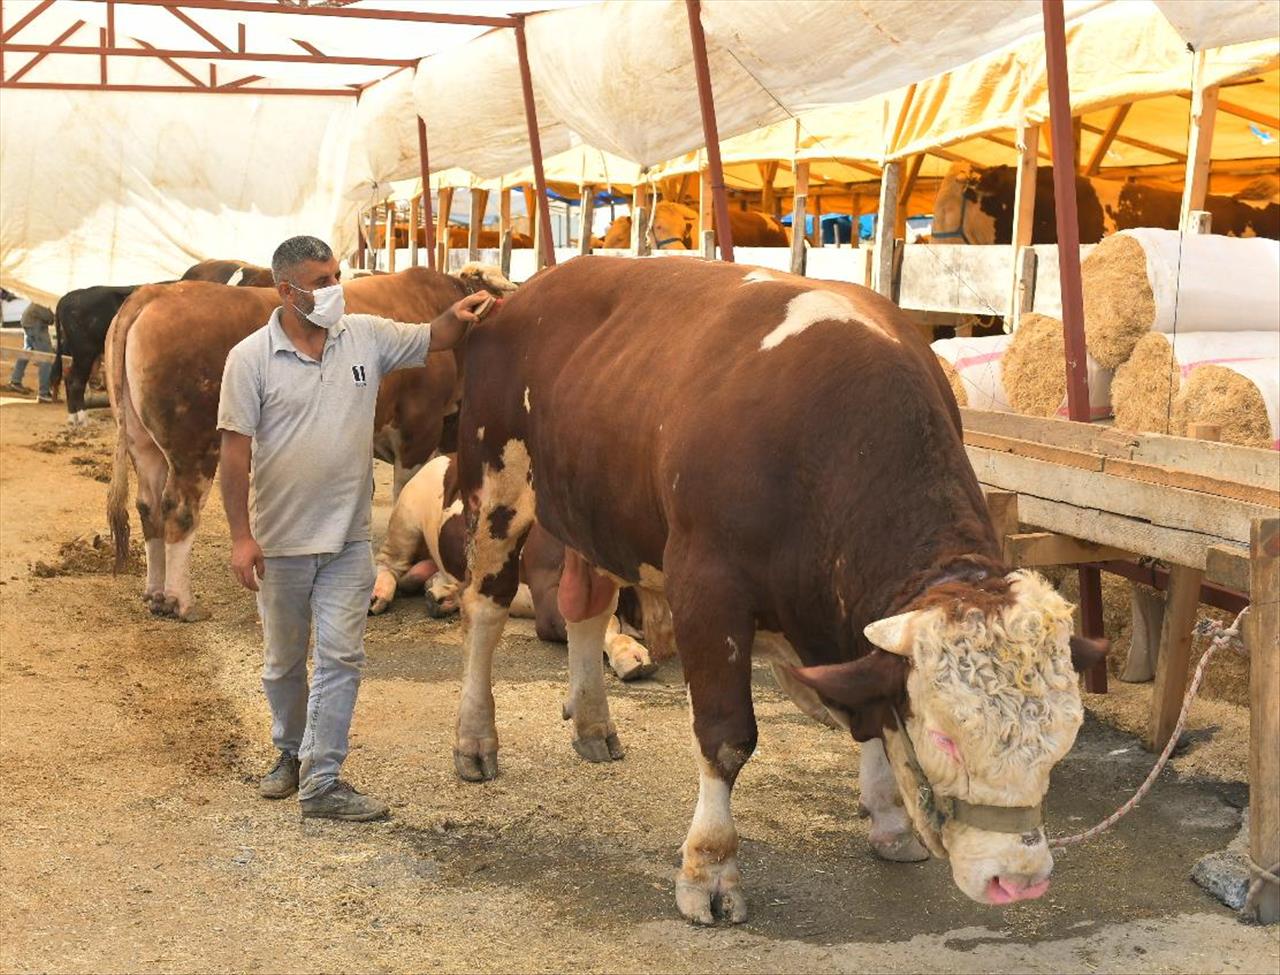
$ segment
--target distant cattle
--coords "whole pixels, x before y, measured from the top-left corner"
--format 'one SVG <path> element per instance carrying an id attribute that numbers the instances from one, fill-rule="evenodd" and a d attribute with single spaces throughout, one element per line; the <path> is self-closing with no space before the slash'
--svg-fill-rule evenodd
<path id="1" fill-rule="evenodd" d="M 650 243 L 653 249 L 671 249 L 700 250 L 700 242 L 696 239 L 699 222 L 698 211 L 682 204 L 663 200 L 656 205 L 650 230 Z M 752 247 L 786 247 L 790 242 L 784 226 L 775 218 L 761 212 L 730 209 L 730 225 L 735 246 Z M 607 230 L 601 246 L 606 249 L 625 249 L 631 246 L 632 220 L 630 216 L 623 216 L 616 219 Z"/>
<path id="2" fill-rule="evenodd" d="M 190 267 L 183 275 L 181 280 L 205 281 L 243 287 L 273 287 L 274 281 L 270 269 L 234 260 L 206 260 Z"/>
<path id="3" fill-rule="evenodd" d="M 56 351 L 59 357 L 54 361 L 50 376 L 51 385 L 56 388 L 64 379 L 62 355 L 71 356 L 72 362 L 65 376 L 65 395 L 69 422 L 76 426 L 86 421 L 85 394 L 91 377 L 102 356 L 107 333 L 114 316 L 135 287 L 96 286 L 69 292 L 59 300 L 55 311 L 57 335 Z"/>
<path id="4" fill-rule="evenodd" d="M 398 593 L 425 592 L 429 614 L 436 616 L 456 611 L 459 580 L 465 577 L 465 530 L 462 500 L 457 496 L 455 458 L 441 455 L 425 465 L 408 483 L 395 503 L 384 539 L 375 558 L 377 575 L 369 612 L 376 615 L 388 610 Z M 522 551 L 520 587 L 512 604 L 512 615 L 534 619 L 538 638 L 563 644 L 567 639 L 566 625 L 556 603 L 564 557 L 564 546 L 535 525 Z M 651 674 L 657 669 L 647 648 L 622 629 L 624 624 L 615 618 L 605 639 L 605 654 L 614 673 L 622 680 L 634 680 Z M 634 631 L 644 625 L 638 603 L 632 595 L 627 623 Z M 660 635 L 663 631 L 660 619 L 653 621 Z"/>
<path id="5" fill-rule="evenodd" d="M 746 918 L 729 795 L 756 744 L 752 655 L 774 659 L 780 684 L 805 711 L 847 728 L 863 744 L 861 785 L 875 851 L 892 860 L 920 859 L 929 852 L 950 858 L 952 878 L 968 897 L 990 905 L 1043 895 L 1053 864 L 1040 819 L 1051 769 L 1069 750 L 1084 716 L 1075 668 L 1097 663 L 1100 649 L 1070 637 L 1072 607 L 1037 573 L 1010 570 L 965 450 L 958 410 L 933 352 L 897 306 L 865 288 L 716 262 L 583 257 L 540 272 L 469 335 L 459 440 L 459 487 L 469 525 L 463 672 L 454 750 L 455 767 L 464 780 L 485 780 L 498 774 L 491 660 L 519 581 L 520 550 L 535 522 L 567 546 L 557 601 L 568 628 L 570 684 L 565 704 L 577 753 L 594 762 L 623 755 L 605 693 L 600 655 L 620 582 L 669 600 L 692 716 L 700 789 L 674 890 L 679 911 L 697 923 Z"/>
<path id="6" fill-rule="evenodd" d="M 1012 242 L 1016 181 L 1016 168 L 1009 166 L 984 168 L 956 161 L 941 182 L 934 203 L 931 243 L 1007 244 Z M 1177 229 L 1180 217 L 1181 193 L 1132 181 L 1120 181 L 1076 175 L 1077 208 L 1081 243 L 1094 243 L 1119 230 L 1147 227 Z M 1280 206 L 1274 202 L 1250 203 L 1236 197 L 1208 195 L 1204 207 L 1212 216 L 1212 232 L 1228 236 L 1280 238 Z M 1057 243 L 1052 167 L 1040 166 L 1036 174 L 1036 195 L 1032 223 L 1032 244 Z"/>
<path id="7" fill-rule="evenodd" d="M 139 287 L 121 308 L 108 336 L 106 355 L 108 389 L 117 423 L 117 442 L 108 510 L 118 562 L 127 554 L 129 465 L 138 473 L 137 505 L 148 555 L 145 600 L 154 613 L 190 620 L 202 617 L 191 591 L 189 561 L 196 530 L 218 461 L 216 419 L 223 365 L 231 346 L 266 323 L 279 302 L 277 291 L 265 288 L 230 288 L 198 280 Z M 458 393 L 458 363 L 454 350 L 429 354 L 426 366 L 400 371 L 407 377 L 380 385 L 374 436 L 390 449 L 398 482 L 403 483 L 440 443 L 447 415 L 454 411 Z M 416 267 L 398 274 L 367 276 L 345 285 L 347 311 L 411 322 L 429 322 L 464 295 L 482 288 L 503 294 L 512 288 L 500 275 L 473 267 L 458 275 L 446 275 Z"/>

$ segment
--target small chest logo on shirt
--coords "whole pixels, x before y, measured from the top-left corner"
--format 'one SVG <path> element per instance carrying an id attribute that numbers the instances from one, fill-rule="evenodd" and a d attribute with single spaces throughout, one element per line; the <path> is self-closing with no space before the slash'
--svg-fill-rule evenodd
<path id="1" fill-rule="evenodd" d="M 352 365 L 351 369 L 353 376 L 354 384 L 362 387 L 367 385 L 366 370 L 363 364 Z"/>

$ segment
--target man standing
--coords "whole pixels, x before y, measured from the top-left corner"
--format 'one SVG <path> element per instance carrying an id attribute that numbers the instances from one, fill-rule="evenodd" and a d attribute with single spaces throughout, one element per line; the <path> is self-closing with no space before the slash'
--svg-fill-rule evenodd
<path id="1" fill-rule="evenodd" d="M 363 662 L 365 622 L 374 578 L 370 541 L 373 419 L 380 379 L 391 370 L 423 364 L 428 352 L 454 347 L 490 296 L 477 293 L 461 300 L 429 324 L 400 324 L 374 316 L 345 314 L 338 264 L 326 243 L 302 235 L 283 242 L 272 257 L 272 274 L 283 303 L 264 326 L 232 348 L 225 366 L 219 410 L 221 489 L 232 538 L 231 569 L 242 585 L 256 593 L 264 634 L 263 684 L 272 715 L 272 732 L 279 759 L 258 785 L 261 796 L 276 799 L 299 793 L 302 816 L 364 821 L 386 817 L 389 807 L 340 779 Z M 314 673 L 308 690 L 306 660 L 309 637 L 314 633 Z M 251 528 L 248 503 L 251 460 L 255 508 Z"/>
<path id="2" fill-rule="evenodd" d="M 23 330 L 23 351 L 53 352 L 53 348 L 49 333 L 49 326 L 55 322 L 55 314 L 48 308 L 33 302 L 22 311 L 20 324 Z M 50 386 L 51 361 L 37 363 L 38 385 L 38 401 L 42 403 L 52 402 Z M 32 391 L 24 385 L 23 380 L 29 360 L 25 358 L 17 358 L 13 368 L 8 388 L 14 391 L 28 394 Z"/>

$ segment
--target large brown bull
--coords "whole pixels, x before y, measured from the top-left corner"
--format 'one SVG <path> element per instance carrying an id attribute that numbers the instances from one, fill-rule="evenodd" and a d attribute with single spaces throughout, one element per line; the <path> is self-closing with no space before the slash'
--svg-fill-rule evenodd
<path id="1" fill-rule="evenodd" d="M 189 562 L 197 525 L 218 463 L 217 411 L 223 366 L 231 346 L 265 324 L 280 301 L 275 289 L 231 288 L 204 282 L 188 281 L 139 287 L 120 310 L 106 340 L 108 390 L 117 421 L 117 443 L 108 510 L 119 565 L 127 551 L 129 532 L 128 502 L 130 462 L 138 476 L 137 504 L 147 550 L 147 579 L 144 598 L 153 611 L 187 620 L 203 617 L 192 595 Z M 402 484 L 439 445 L 444 420 L 457 403 L 459 368 L 453 351 L 429 354 L 425 366 L 393 373 L 379 388 L 374 449 L 395 461 L 397 482 Z M 345 284 L 346 310 L 414 323 L 432 320 L 462 296 L 499 279 L 472 268 L 465 279 L 414 267 L 398 274 L 365 277 Z"/>
<path id="2" fill-rule="evenodd" d="M 780 681 L 807 713 L 826 716 L 863 741 L 861 786 L 876 850 L 893 860 L 923 857 L 912 824 L 933 854 L 950 857 L 954 880 L 971 899 L 999 904 L 1041 895 L 1053 866 L 1039 818 L 1052 767 L 1070 748 L 1083 716 L 1070 645 L 1071 608 L 1041 576 L 1008 568 L 963 445 L 959 413 L 933 353 L 894 304 L 867 289 L 717 263 L 587 257 L 539 273 L 469 336 L 460 433 L 459 484 L 469 518 L 468 580 L 462 599 L 465 663 L 455 746 L 455 765 L 464 780 L 494 777 L 498 747 L 491 679 L 492 656 L 517 585 L 520 547 L 534 520 L 567 546 L 557 602 L 568 624 L 570 683 L 563 713 L 573 721 L 575 750 L 592 762 L 622 757 L 603 687 L 602 644 L 620 580 L 668 598 L 692 711 L 700 787 L 675 889 L 680 911 L 696 922 L 746 918 L 729 791 L 757 742 L 751 692 L 752 654 L 778 659 Z M 1080 665 L 1098 659 L 1081 644 Z"/>
<path id="3" fill-rule="evenodd" d="M 236 260 L 218 260 L 214 259 L 200 262 L 189 268 L 183 275 L 181 280 L 204 281 L 243 287 L 272 287 L 274 283 L 270 269 L 257 266 Z"/>

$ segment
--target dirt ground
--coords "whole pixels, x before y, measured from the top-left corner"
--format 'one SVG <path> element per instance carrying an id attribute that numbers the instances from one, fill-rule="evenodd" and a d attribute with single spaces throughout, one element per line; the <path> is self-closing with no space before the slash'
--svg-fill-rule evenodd
<path id="1" fill-rule="evenodd" d="M 225 571 L 226 527 L 216 500 L 208 507 L 195 558 L 195 584 L 213 619 L 191 625 L 153 619 L 142 611 L 138 570 L 114 579 L 106 569 L 104 503 L 113 431 L 100 412 L 84 435 L 65 436 L 62 408 L 2 401 L 0 421 L 0 965 L 5 971 L 301 971 L 1024 972 L 1275 972 L 1280 961 L 1280 934 L 1242 924 L 1187 879 L 1197 857 L 1226 845 L 1239 825 L 1248 735 L 1245 712 L 1221 700 L 1196 708 L 1188 749 L 1140 808 L 1107 836 L 1059 855 L 1052 890 L 1041 900 L 1002 911 L 969 903 L 952 885 L 945 864 L 891 865 L 874 859 L 856 811 L 856 747 L 803 717 L 759 670 L 760 747 L 734 794 L 752 919 L 740 928 L 694 929 L 674 908 L 672 874 L 696 795 L 683 688 L 671 664 L 637 687 L 610 682 L 611 704 L 628 757 L 605 767 L 577 759 L 559 715 L 565 675 L 563 648 L 538 641 L 527 624 L 512 624 L 496 663 L 503 774 L 489 785 L 464 785 L 453 774 L 450 747 L 459 665 L 459 624 L 429 620 L 416 599 L 370 621 L 367 668 L 346 772 L 360 785 L 393 802 L 394 819 L 374 825 L 302 823 L 295 803 L 259 800 L 253 782 L 271 761 L 267 712 L 258 681 L 260 633 L 253 603 Z M 1138 728 L 1148 689 L 1121 685 L 1116 694 L 1088 700 L 1091 715 L 1077 747 L 1056 773 L 1047 809 L 1051 833 L 1079 830 L 1109 814 L 1141 781 L 1152 760 L 1122 727 Z M 379 466 L 378 532 L 388 515 L 388 469 Z"/>

